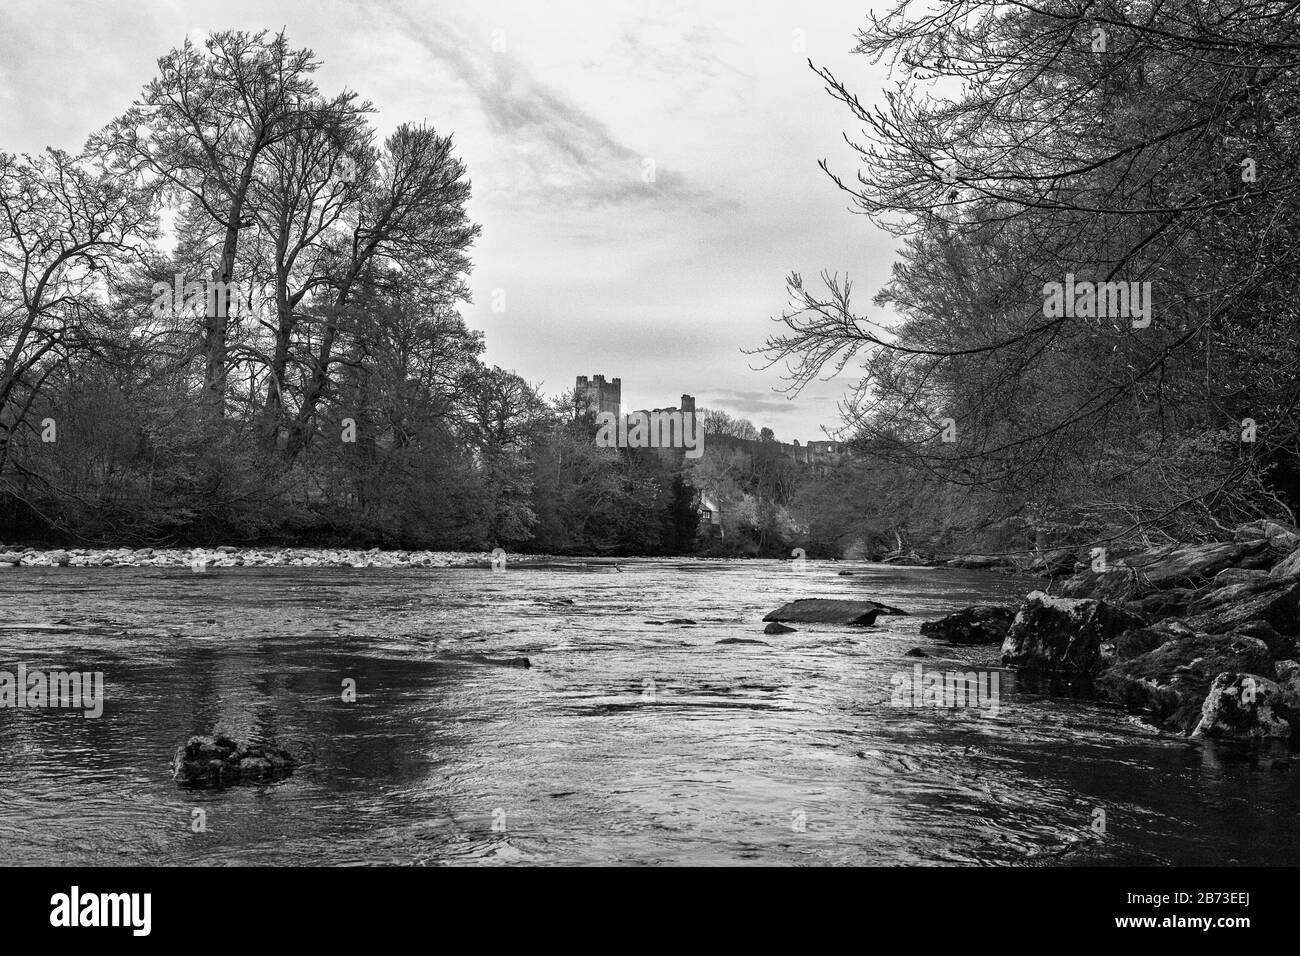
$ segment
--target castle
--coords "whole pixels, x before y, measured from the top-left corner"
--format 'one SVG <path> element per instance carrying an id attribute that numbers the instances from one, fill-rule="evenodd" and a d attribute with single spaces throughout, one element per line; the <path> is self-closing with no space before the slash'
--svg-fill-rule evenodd
<path id="1" fill-rule="evenodd" d="M 603 375 L 595 375 L 590 378 L 579 375 L 576 379 L 574 402 L 576 415 L 607 413 L 617 416 L 623 415 L 621 399 L 621 378 L 617 377 L 607 381 Z M 829 440 L 815 440 L 802 445 L 797 440 L 793 443 L 778 443 L 783 455 L 795 461 L 808 464 L 825 465 L 833 464 L 842 456 L 852 454 L 847 443 Z M 743 439 L 720 435 L 709 435 L 705 445 L 706 456 L 710 445 L 715 448 L 724 446 L 746 448 L 760 444 L 760 439 Z M 683 414 L 694 414 L 696 410 L 695 397 L 683 393 L 678 409 L 654 409 L 653 412 L 668 412 L 679 411 Z M 677 449 L 663 449 L 662 453 L 671 453 Z"/>
<path id="2" fill-rule="evenodd" d="M 603 375 L 596 375 L 589 381 L 587 376 L 578 376 L 576 380 L 575 403 L 579 414 L 586 412 L 593 414 L 604 413 L 621 414 L 621 378 L 615 378 L 607 383 Z"/>

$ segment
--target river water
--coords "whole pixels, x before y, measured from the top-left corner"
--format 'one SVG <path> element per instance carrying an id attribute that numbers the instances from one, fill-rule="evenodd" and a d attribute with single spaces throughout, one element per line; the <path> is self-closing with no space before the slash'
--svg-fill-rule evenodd
<path id="1" fill-rule="evenodd" d="M 1159 734 L 1108 704 L 1035 692 L 996 668 L 997 648 L 944 648 L 919 638 L 919 623 L 963 605 L 1021 597 L 1027 584 L 983 572 L 887 567 L 809 562 L 634 560 L 575 569 L 438 570 L 230 569 L 198 574 L 151 568 L 21 568 L 0 570 L 0 669 L 103 671 L 106 700 L 98 720 L 70 710 L 0 709 L 0 864 L 509 864 L 654 863 L 859 864 L 1292 863 L 1300 853 L 1300 777 L 1284 751 L 1198 743 Z M 170 755 L 190 734 L 216 731 L 285 748 L 305 762 L 286 780 L 214 791 L 184 791 L 169 776 Z M 867 629 L 803 624 L 793 635 L 764 636 L 760 617 L 786 600 L 811 597 L 870 597 L 911 611 Z M 913 668 L 997 674 L 997 696 L 971 706 L 912 706 Z M 528 656 L 529 670 L 490 662 Z M 355 681 L 356 702 L 344 701 L 344 681 Z M 921 661 L 903 655 L 915 646 L 932 655 Z M 718 644 L 733 637 L 766 644 Z M 652 624 L 677 617 L 696 624 Z"/>

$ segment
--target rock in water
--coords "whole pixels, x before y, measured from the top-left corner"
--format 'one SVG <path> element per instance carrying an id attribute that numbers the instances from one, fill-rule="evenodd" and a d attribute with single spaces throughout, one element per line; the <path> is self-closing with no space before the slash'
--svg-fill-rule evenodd
<path id="1" fill-rule="evenodd" d="M 780 634 L 797 632 L 797 629 L 774 621 L 765 625 L 764 634 Z"/>
<path id="2" fill-rule="evenodd" d="M 989 605 L 967 607 L 938 620 L 923 623 L 920 629 L 921 635 L 935 639 L 963 645 L 1002 644 L 1016 613 L 1009 607 Z"/>
<path id="3" fill-rule="evenodd" d="M 1145 622 L 1132 612 L 1099 600 L 1055 598 L 1036 590 L 1030 594 L 1011 624 L 1002 646 L 1001 663 L 1028 671 L 1069 677 L 1092 676 L 1103 667 L 1102 646 L 1125 631 L 1143 626 Z"/>
<path id="4" fill-rule="evenodd" d="M 1122 659 L 1099 676 L 1095 685 L 1105 696 L 1135 712 L 1143 713 L 1160 726 L 1185 733 L 1192 731 L 1202 717 L 1202 708 L 1212 683 L 1223 672 L 1254 674 L 1271 679 L 1275 673 L 1272 657 L 1264 641 L 1249 635 L 1212 635 L 1195 633 L 1162 643 L 1154 649 L 1126 660 Z"/>
<path id="5" fill-rule="evenodd" d="M 495 658 L 479 654 L 472 654 L 461 658 L 468 661 L 487 665 L 528 669 L 532 668 L 529 657 Z"/>
<path id="6" fill-rule="evenodd" d="M 809 598 L 786 603 L 763 617 L 763 621 L 852 625 L 868 626 L 874 624 L 876 617 L 881 614 L 892 615 L 904 615 L 906 611 L 868 600 L 827 599 Z"/>
<path id="7" fill-rule="evenodd" d="M 1285 711 L 1282 702 L 1284 695 L 1277 684 L 1266 678 L 1250 674 L 1226 672 L 1218 675 L 1210 687 L 1203 705 L 1201 718 L 1190 736 L 1226 739 L 1255 738 L 1285 738 L 1291 735 L 1291 724 L 1279 711 Z"/>
<path id="8" fill-rule="evenodd" d="M 1112 644 L 1103 646 L 1103 657 L 1110 662 L 1130 660 L 1155 649 L 1171 641 L 1193 637 L 1196 633 L 1176 620 L 1170 618 L 1149 627 L 1133 629 L 1119 635 Z"/>
<path id="9" fill-rule="evenodd" d="M 187 787 L 210 788 L 250 782 L 264 782 L 285 777 L 291 774 L 297 762 L 288 752 L 273 748 L 239 744 L 226 736 L 193 736 L 176 753 L 172 762 L 172 774 L 177 783 Z"/>

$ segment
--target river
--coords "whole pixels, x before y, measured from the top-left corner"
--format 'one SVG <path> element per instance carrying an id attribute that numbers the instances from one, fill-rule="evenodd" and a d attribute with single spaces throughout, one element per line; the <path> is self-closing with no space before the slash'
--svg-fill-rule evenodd
<path id="1" fill-rule="evenodd" d="M 577 569 L 434 570 L 224 569 L 200 574 L 153 568 L 0 568 L 0 603 L 9 622 L 62 622 L 76 631 L 0 628 L 0 669 L 103 671 L 106 701 L 99 719 L 66 709 L 0 709 L 0 863 L 53 864 L 852 864 L 1291 863 L 1300 855 L 1300 772 L 1283 752 L 1187 741 L 1158 733 L 1109 704 L 1037 693 L 999 670 L 997 707 L 899 706 L 894 688 L 922 667 L 995 673 L 997 648 L 943 648 L 918 637 L 920 622 L 961 606 L 1022 596 L 1027 583 L 983 572 L 856 565 L 813 562 L 643 560 Z M 305 761 L 287 780 L 211 791 L 181 790 L 168 774 L 171 754 L 190 734 L 218 731 L 283 747 Z M 796 634 L 764 636 L 760 617 L 788 599 L 865 596 L 909 610 L 868 629 L 800 625 Z M 530 669 L 482 662 L 528 656 Z M 356 701 L 345 701 L 345 681 L 355 681 Z M 718 644 L 731 637 L 765 644 Z M 696 624 L 650 624 L 676 617 Z M 915 646 L 932 657 L 904 657 Z"/>

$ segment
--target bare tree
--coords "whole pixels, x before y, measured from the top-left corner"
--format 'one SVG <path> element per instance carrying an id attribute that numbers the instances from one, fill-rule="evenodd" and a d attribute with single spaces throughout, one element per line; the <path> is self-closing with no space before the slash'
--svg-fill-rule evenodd
<path id="1" fill-rule="evenodd" d="M 121 175 L 132 175 L 166 195 L 186 198 L 200 208 L 219 232 L 219 252 L 210 277 L 224 291 L 237 279 L 235 273 L 241 233 L 257 222 L 252 200 L 263 154 L 299 130 L 335 123 L 339 114 L 353 111 L 355 95 L 345 92 L 327 103 L 320 100 L 311 76 L 319 65 L 309 49 L 291 50 L 284 33 L 225 31 L 211 34 L 200 51 L 190 40 L 159 60 L 160 75 L 150 82 L 135 105 L 91 140 L 91 148 L 107 153 Z M 230 303 L 228 291 L 211 297 L 198 352 L 204 359 L 203 380 L 213 415 L 223 415 L 227 374 Z"/>
<path id="2" fill-rule="evenodd" d="M 112 271 L 137 259 L 157 228 L 146 196 L 58 150 L 33 158 L 0 153 L 0 350 L 0 473 L 8 461 L 13 433 L 23 425 L 44 381 L 59 361 L 94 347 L 104 315 L 104 301 Z"/>

